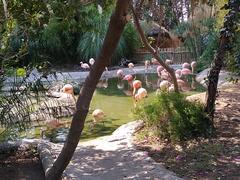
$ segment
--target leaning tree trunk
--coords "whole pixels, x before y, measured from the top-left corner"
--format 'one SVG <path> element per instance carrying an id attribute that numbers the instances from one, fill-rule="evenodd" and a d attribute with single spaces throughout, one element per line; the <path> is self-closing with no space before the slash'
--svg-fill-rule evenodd
<path id="1" fill-rule="evenodd" d="M 228 5 L 224 5 L 226 9 L 230 9 L 228 14 L 225 16 L 224 21 L 224 25 L 220 32 L 221 32 L 219 48 L 218 49 L 208 76 L 208 85 L 206 99 L 206 103 L 205 110 L 209 116 L 211 120 L 212 121 L 213 121 L 215 108 L 215 104 L 219 74 L 224 62 L 224 57 L 227 50 L 229 50 L 232 38 L 233 38 L 235 29 L 235 26 L 237 26 L 237 21 L 239 17 L 240 1 L 236 0 L 235 1 L 231 1 L 229 0 L 229 1 Z"/>
<path id="2" fill-rule="evenodd" d="M 138 16 L 135 11 L 133 6 L 131 7 L 133 14 L 134 22 L 137 30 L 141 38 L 141 39 L 145 46 L 148 50 L 154 57 L 156 59 L 157 59 L 161 66 L 163 66 L 170 75 L 173 81 L 174 87 L 175 92 L 179 93 L 178 85 L 174 69 L 169 66 L 163 62 L 159 56 L 158 55 L 156 50 L 148 43 L 144 33 L 140 25 L 139 21 Z"/>
<path id="3" fill-rule="evenodd" d="M 125 25 L 127 22 L 127 18 L 126 18 L 130 0 L 118 0 L 116 4 L 115 12 L 111 16 L 110 22 L 106 36 L 100 53 L 89 75 L 86 79 L 85 83 L 79 95 L 76 106 L 76 111 L 74 114 L 68 136 L 63 148 L 57 159 L 53 165 L 50 169 L 46 174 L 46 179 L 53 180 L 60 179 L 63 172 L 69 163 L 73 155 L 79 141 L 81 133 L 84 127 L 85 119 L 88 113 L 90 103 L 97 84 L 105 68 L 110 62 L 110 60 L 117 46 Z"/>

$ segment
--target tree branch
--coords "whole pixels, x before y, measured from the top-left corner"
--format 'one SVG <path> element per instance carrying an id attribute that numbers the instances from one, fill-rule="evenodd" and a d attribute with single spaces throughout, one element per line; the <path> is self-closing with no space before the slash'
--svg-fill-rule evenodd
<path id="1" fill-rule="evenodd" d="M 163 62 L 159 56 L 158 55 L 156 50 L 149 44 L 141 27 L 139 21 L 138 17 L 135 11 L 133 6 L 131 6 L 131 8 L 133 15 L 135 26 L 141 38 L 141 39 L 145 46 L 148 50 L 154 57 L 154 58 L 158 60 L 159 62 L 166 70 L 170 75 L 173 81 L 174 87 L 175 92 L 179 93 L 178 85 L 174 69 L 169 66 Z"/>

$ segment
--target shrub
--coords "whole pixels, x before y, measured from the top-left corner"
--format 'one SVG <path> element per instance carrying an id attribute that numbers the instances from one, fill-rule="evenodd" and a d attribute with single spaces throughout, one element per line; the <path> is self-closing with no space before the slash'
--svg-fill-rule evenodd
<path id="1" fill-rule="evenodd" d="M 198 103 L 192 102 L 187 101 L 183 95 L 175 93 L 163 92 L 155 98 L 151 103 L 147 104 L 140 105 L 136 107 L 135 112 L 139 118 L 143 119 L 145 123 L 149 128 L 153 129 L 158 136 L 162 138 L 167 139 L 174 141 L 180 141 L 189 139 L 201 136 L 209 135 L 212 129 L 211 123 L 203 109 L 202 105 Z"/>

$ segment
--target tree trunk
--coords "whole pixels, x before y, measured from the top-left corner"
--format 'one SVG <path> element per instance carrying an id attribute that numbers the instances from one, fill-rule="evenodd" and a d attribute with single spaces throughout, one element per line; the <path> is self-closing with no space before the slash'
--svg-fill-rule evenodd
<path id="1" fill-rule="evenodd" d="M 134 21 L 136 28 L 141 38 L 141 39 L 145 46 L 148 50 L 154 57 L 154 58 L 158 60 L 158 61 L 167 71 L 170 75 L 173 81 L 174 87 L 175 92 L 179 93 L 178 85 L 174 69 L 169 66 L 162 61 L 158 55 L 156 50 L 148 43 L 144 33 L 140 25 L 137 14 L 136 13 L 133 6 L 131 8 L 133 13 Z"/>
<path id="2" fill-rule="evenodd" d="M 208 77 L 208 86 L 206 98 L 206 102 L 205 111 L 209 116 L 210 120 L 213 122 L 215 108 L 215 104 L 217 89 L 219 74 L 224 62 L 224 58 L 225 54 L 228 49 L 229 44 L 231 44 L 231 40 L 234 34 L 234 23 L 236 23 L 238 19 L 239 15 L 240 7 L 240 2 L 238 1 L 229 1 L 229 5 L 231 8 L 228 13 L 225 17 L 224 20 L 224 25 L 222 29 L 221 30 L 220 44 L 215 57 L 212 64 Z"/>
<path id="3" fill-rule="evenodd" d="M 83 130 L 84 126 L 85 119 L 88 113 L 90 103 L 97 84 L 105 68 L 110 62 L 110 60 L 117 46 L 125 25 L 127 23 L 126 19 L 127 11 L 129 6 L 130 0 L 118 0 L 116 6 L 115 11 L 111 17 L 109 26 L 100 54 L 97 59 L 94 65 L 92 70 L 91 70 L 79 95 L 76 106 L 76 111 L 74 114 L 68 136 L 63 148 L 57 159 L 53 165 L 50 169 L 46 174 L 46 180 L 53 180 L 60 179 L 63 172 L 69 163 L 71 159 L 78 144 L 82 130 Z"/>
<path id="4" fill-rule="evenodd" d="M 217 54 L 213 61 L 213 63 L 210 71 L 208 77 L 208 86 L 206 98 L 206 105 L 205 110 L 208 114 L 211 120 L 213 120 L 214 114 L 214 109 L 216 97 L 218 80 L 220 71 L 223 65 L 223 63 L 225 52 L 225 47 L 224 47 L 228 41 L 226 37 L 222 37 L 220 42 L 220 46 L 217 52 Z"/>

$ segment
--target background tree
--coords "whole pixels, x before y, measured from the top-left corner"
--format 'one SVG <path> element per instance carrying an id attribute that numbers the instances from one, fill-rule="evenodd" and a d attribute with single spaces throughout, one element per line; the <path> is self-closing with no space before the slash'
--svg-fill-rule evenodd
<path id="1" fill-rule="evenodd" d="M 211 119 L 213 120 L 215 108 L 215 104 L 217 88 L 218 82 L 219 74 L 224 62 L 226 52 L 231 49 L 231 44 L 232 44 L 236 29 L 237 30 L 239 31 L 240 9 L 240 1 L 236 0 L 229 0 L 229 2 L 222 8 L 229 10 L 224 19 L 224 24 L 220 31 L 220 42 L 219 47 L 214 58 L 208 77 L 208 84 L 206 101 L 206 105 L 205 110 L 208 114 Z"/>

